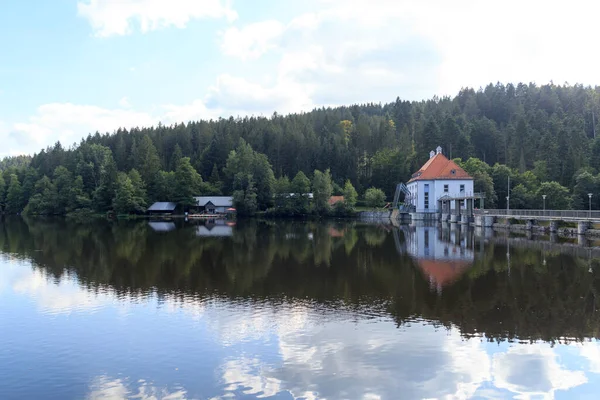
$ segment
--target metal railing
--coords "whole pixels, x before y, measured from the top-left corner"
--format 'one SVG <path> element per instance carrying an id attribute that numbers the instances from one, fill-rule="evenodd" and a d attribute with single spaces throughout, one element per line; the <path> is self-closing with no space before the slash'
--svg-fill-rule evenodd
<path id="1" fill-rule="evenodd" d="M 561 218 L 567 219 L 569 218 L 576 219 L 600 219 L 600 211 L 569 210 L 517 210 L 495 209 L 485 209 L 483 210 L 474 210 L 474 214 L 479 215 L 501 216 L 510 217 L 541 217 L 562 219 Z"/>

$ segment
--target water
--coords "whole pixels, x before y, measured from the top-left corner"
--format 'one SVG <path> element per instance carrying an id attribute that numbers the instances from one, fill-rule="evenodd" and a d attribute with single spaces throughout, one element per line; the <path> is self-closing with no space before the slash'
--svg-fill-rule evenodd
<path id="1" fill-rule="evenodd" d="M 459 398 L 596 398 L 600 390 L 600 319 L 597 295 L 600 291 L 599 254 L 574 240 L 548 239 L 540 242 L 463 229 L 440 229 L 433 227 L 400 228 L 354 223 L 246 222 L 235 225 L 197 225 L 181 220 L 162 222 L 75 223 L 62 220 L 27 220 L 10 218 L 0 222 L 0 399 L 165 399 L 274 398 L 381 399 Z"/>

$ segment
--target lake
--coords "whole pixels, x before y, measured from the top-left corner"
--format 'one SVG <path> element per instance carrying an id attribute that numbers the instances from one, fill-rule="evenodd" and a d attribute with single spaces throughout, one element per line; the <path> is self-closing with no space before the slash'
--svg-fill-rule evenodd
<path id="1" fill-rule="evenodd" d="M 24 219 L 11 217 L 0 220 L 0 399 L 248 399 L 261 398 L 294 399 L 549 398 L 597 398 L 600 391 L 600 253 L 576 239 L 543 238 L 538 240 L 458 227 L 390 226 L 355 222 L 275 222 L 241 221 L 236 224 L 165 221 L 72 222 L 62 219 Z"/>

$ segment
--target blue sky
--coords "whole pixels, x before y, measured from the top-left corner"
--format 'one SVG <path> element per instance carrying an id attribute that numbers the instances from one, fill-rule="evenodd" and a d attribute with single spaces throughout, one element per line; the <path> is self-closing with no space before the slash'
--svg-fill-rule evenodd
<path id="1" fill-rule="evenodd" d="M 121 126 L 152 125 L 160 121 L 166 124 L 206 118 L 296 112 L 323 106 L 373 101 L 386 103 L 398 97 L 412 100 L 454 94 L 464 86 L 480 87 L 490 82 L 522 81 L 597 84 L 597 53 L 589 49 L 595 36 L 593 14 L 580 12 L 586 6 L 583 0 L 560 3 L 510 0 L 495 6 L 472 0 L 414 2 L 409 0 L 307 0 L 302 2 L 221 0 L 5 0 L 0 7 L 0 156 L 34 152 L 59 140 L 67 147 L 92 131 L 112 131 Z"/>

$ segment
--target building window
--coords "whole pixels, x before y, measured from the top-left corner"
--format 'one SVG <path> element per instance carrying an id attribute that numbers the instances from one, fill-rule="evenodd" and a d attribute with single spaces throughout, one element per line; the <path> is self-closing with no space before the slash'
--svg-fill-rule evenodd
<path id="1" fill-rule="evenodd" d="M 465 186 L 466 185 L 462 184 L 460 186 L 460 191 L 461 193 L 465 191 Z"/>
<path id="2" fill-rule="evenodd" d="M 429 192 L 425 192 L 424 195 L 424 207 L 425 209 L 429 209 Z"/>
<path id="3" fill-rule="evenodd" d="M 447 193 L 449 192 L 449 186 L 450 185 L 446 184 L 444 186 L 444 192 Z"/>

